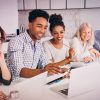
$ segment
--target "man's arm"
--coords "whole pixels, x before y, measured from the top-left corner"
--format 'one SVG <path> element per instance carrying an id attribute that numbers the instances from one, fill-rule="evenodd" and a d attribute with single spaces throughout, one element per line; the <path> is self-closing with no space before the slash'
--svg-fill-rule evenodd
<path id="1" fill-rule="evenodd" d="M 32 69 L 26 68 L 22 68 L 20 72 L 20 77 L 29 78 L 30 78 L 44 72 L 46 70 L 42 69 Z"/>

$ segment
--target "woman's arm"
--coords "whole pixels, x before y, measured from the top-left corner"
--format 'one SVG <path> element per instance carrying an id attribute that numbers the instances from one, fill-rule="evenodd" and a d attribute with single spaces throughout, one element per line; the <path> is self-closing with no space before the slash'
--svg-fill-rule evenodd
<path id="1" fill-rule="evenodd" d="M 9 70 L 7 66 L 5 61 L 3 52 L 1 50 L 0 52 L 0 66 L 2 77 L 4 80 L 10 81 L 11 79 L 11 75 Z"/>
<path id="2" fill-rule="evenodd" d="M 51 50 L 52 49 L 51 46 L 49 47 L 50 44 L 48 43 L 49 41 L 45 42 L 44 41 L 43 46 L 44 50 L 46 55 L 48 59 L 49 64 L 50 63 L 54 62 L 54 61 Z"/>
<path id="3" fill-rule="evenodd" d="M 95 54 L 95 56 L 100 57 L 100 52 L 93 48 L 89 49 L 90 53 Z"/>
<path id="4" fill-rule="evenodd" d="M 62 66 L 68 64 L 72 61 L 73 61 L 73 60 L 75 53 L 73 49 L 71 47 L 69 50 L 69 56 L 65 58 L 65 59 L 55 63 L 54 64 L 58 66 Z"/>

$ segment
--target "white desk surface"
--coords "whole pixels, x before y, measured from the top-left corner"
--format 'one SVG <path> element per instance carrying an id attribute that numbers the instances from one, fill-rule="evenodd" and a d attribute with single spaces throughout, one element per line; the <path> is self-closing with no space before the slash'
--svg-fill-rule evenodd
<path id="1" fill-rule="evenodd" d="M 43 92 L 43 99 L 41 98 L 40 100 L 42 99 L 43 100 L 100 100 L 100 86 L 99 88 L 92 91 L 90 91 L 87 93 L 80 95 L 76 97 L 71 98 L 63 97 L 63 96 L 58 94 L 54 92 L 50 89 L 51 87 L 55 86 L 59 85 L 57 86 L 64 84 L 68 84 L 68 82 L 69 82 L 67 78 L 65 79 L 64 79 L 57 83 L 55 83 L 51 85 L 45 85 Z M 14 82 L 12 82 L 10 86 L 6 86 L 2 85 L 0 86 L 0 90 L 3 90 L 5 94 L 6 92 L 7 96 L 11 90 L 12 86 L 26 79 L 21 78 L 21 79 Z M 39 96 L 38 93 L 37 96 Z M 26 92 L 28 93 L 28 91 Z M 28 96 L 30 95 L 26 95 Z"/>
<path id="2" fill-rule="evenodd" d="M 45 85 L 44 88 L 43 92 L 43 96 L 42 100 L 65 100 L 65 98 L 58 94 L 54 92 L 50 89 L 51 87 L 58 86 L 64 84 L 68 84 L 68 79 L 67 78 L 60 81 L 61 82 L 54 83 L 51 85 Z M 26 80 L 22 78 L 16 81 L 12 82 L 10 86 L 6 86 L 2 85 L 0 86 L 0 90 L 4 90 L 3 91 L 7 96 L 10 92 L 11 90 L 12 92 L 12 87 L 16 84 L 24 80 Z M 39 96 L 38 93 L 37 96 Z M 28 91 L 26 92 L 28 93 Z M 30 95 L 26 95 L 28 96 Z M 37 87 L 36 86 L 36 88 L 37 88 Z M 34 88 L 34 90 L 35 90 L 35 89 Z"/>

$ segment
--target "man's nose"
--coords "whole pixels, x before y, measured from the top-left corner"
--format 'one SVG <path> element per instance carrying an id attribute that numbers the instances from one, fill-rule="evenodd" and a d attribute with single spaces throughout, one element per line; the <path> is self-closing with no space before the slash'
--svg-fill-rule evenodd
<path id="1" fill-rule="evenodd" d="M 43 27 L 41 30 L 41 33 L 45 33 L 46 31 Z"/>

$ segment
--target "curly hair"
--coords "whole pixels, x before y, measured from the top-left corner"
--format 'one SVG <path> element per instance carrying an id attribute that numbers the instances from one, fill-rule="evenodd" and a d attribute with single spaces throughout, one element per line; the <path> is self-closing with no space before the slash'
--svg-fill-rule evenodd
<path id="1" fill-rule="evenodd" d="M 50 17 L 49 21 L 50 25 L 49 29 L 51 33 L 53 29 L 55 26 L 62 26 L 64 29 L 65 31 L 65 26 L 63 20 L 62 22 L 62 17 L 59 13 L 58 15 L 56 14 L 52 14 Z"/>

